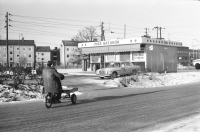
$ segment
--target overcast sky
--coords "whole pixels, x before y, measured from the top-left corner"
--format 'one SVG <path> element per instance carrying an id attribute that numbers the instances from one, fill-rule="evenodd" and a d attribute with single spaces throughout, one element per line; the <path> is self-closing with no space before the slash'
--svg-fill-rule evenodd
<path id="1" fill-rule="evenodd" d="M 11 14 L 9 24 L 9 39 L 20 39 L 22 33 L 25 40 L 35 40 L 36 45 L 49 46 L 52 48 L 55 46 L 59 47 L 62 43 L 62 40 L 69 40 L 78 33 L 78 31 L 88 26 L 95 26 L 99 35 L 101 34 L 100 23 L 104 21 L 105 37 L 107 41 L 113 38 L 124 38 L 124 24 L 126 24 L 126 38 L 132 38 L 144 35 L 145 33 L 145 28 L 149 28 L 148 34 L 152 37 L 157 37 L 156 30 L 151 30 L 156 26 L 164 28 L 166 29 L 162 29 L 162 36 L 167 40 L 178 41 L 183 42 L 183 45 L 196 48 L 200 48 L 200 1 L 196 0 L 0 0 L 0 33 L 1 39 L 6 39 L 5 20 L 6 11 Z M 112 31 L 115 33 L 110 33 Z"/>

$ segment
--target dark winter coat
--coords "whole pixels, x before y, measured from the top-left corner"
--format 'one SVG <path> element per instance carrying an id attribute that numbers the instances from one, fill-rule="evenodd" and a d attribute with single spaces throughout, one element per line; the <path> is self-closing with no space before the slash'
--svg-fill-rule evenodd
<path id="1" fill-rule="evenodd" d="M 56 69 L 51 67 L 48 67 L 44 69 L 43 72 L 44 87 L 45 93 L 49 93 L 47 92 L 54 93 L 60 93 L 62 89 L 61 81 L 60 80 L 64 79 L 64 75 L 59 73 L 58 73 Z"/>

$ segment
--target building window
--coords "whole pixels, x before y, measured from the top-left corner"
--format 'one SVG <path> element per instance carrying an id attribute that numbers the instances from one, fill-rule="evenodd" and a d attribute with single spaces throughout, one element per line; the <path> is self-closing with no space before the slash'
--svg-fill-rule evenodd
<path id="1" fill-rule="evenodd" d="M 27 49 L 24 47 L 23 50 L 24 51 Z"/>
<path id="2" fill-rule="evenodd" d="M 30 51 L 31 51 L 31 47 L 27 49 L 29 50 Z"/>
<path id="3" fill-rule="evenodd" d="M 39 57 L 38 60 L 40 59 Z"/>
<path id="4" fill-rule="evenodd" d="M 44 58 L 41 58 L 41 60 L 44 60 Z"/>
<path id="5" fill-rule="evenodd" d="M 7 55 L 5 54 L 2 56 L 5 58 L 7 58 Z"/>
<path id="6" fill-rule="evenodd" d="M 19 47 L 17 47 L 17 51 L 19 51 Z"/>
<path id="7" fill-rule="evenodd" d="M 12 48 L 12 46 L 9 47 Z"/>
<path id="8" fill-rule="evenodd" d="M 19 57 L 18 53 L 17 55 L 17 59 Z"/>
<path id="9" fill-rule="evenodd" d="M 10 62 L 11 61 L 14 59 L 10 58 Z"/>
<path id="10" fill-rule="evenodd" d="M 69 48 L 67 48 L 67 51 L 69 51 Z"/>
<path id="11" fill-rule="evenodd" d="M 44 55 L 44 53 L 41 54 Z"/>
<path id="12" fill-rule="evenodd" d="M 3 51 L 6 51 L 7 48 L 5 47 L 4 46 Z"/>
<path id="13" fill-rule="evenodd" d="M 27 66 L 30 67 L 31 67 L 31 63 L 27 63 Z"/>
<path id="14" fill-rule="evenodd" d="M 69 56 L 70 55 L 67 55 L 67 59 Z"/>
<path id="15" fill-rule="evenodd" d="M 30 53 L 29 58 L 31 58 L 31 54 Z"/>
<path id="16" fill-rule="evenodd" d="M 12 51 L 10 51 L 10 54 L 12 54 Z"/>

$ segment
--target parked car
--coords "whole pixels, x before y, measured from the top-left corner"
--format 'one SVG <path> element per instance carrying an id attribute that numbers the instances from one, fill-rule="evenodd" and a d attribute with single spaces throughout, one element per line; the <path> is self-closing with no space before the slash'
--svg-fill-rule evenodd
<path id="1" fill-rule="evenodd" d="M 137 74 L 138 71 L 142 71 L 141 70 L 140 66 L 134 65 L 130 62 L 110 62 L 106 68 L 99 69 L 96 71 L 96 75 L 98 76 L 102 79 L 108 77 L 115 78 L 119 76 L 128 75 L 133 75 Z"/>

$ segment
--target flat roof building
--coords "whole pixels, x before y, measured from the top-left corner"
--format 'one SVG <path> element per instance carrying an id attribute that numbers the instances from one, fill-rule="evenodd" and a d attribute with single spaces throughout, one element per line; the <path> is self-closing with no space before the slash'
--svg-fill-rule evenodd
<path id="1" fill-rule="evenodd" d="M 140 65 L 142 67 L 140 68 L 145 68 L 149 69 L 154 72 L 177 72 L 177 50 L 183 48 L 185 48 L 182 44 L 181 42 L 172 41 L 168 41 L 163 39 L 152 38 L 148 37 L 138 37 L 136 38 L 123 39 L 119 39 L 108 41 L 92 42 L 84 43 L 80 43 L 79 42 L 78 47 L 82 49 L 82 54 L 86 54 L 90 56 L 90 64 L 92 68 L 94 64 L 97 67 L 102 68 L 107 66 L 109 62 L 114 62 L 129 61 L 136 65 Z"/>

